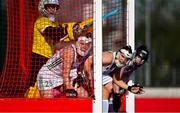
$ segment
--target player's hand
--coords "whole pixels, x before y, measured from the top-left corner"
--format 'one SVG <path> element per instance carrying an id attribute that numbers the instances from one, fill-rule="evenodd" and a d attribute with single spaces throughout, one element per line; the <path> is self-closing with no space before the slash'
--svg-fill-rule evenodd
<path id="1" fill-rule="evenodd" d="M 75 38 L 76 38 L 81 35 L 84 31 L 85 30 L 81 28 L 79 24 L 80 23 L 76 23 L 73 27 L 73 34 Z"/>
<path id="2" fill-rule="evenodd" d="M 81 86 L 83 86 L 84 79 L 83 79 L 82 75 L 78 75 L 78 77 L 73 80 L 73 87 L 78 88 Z"/>
<path id="3" fill-rule="evenodd" d="M 133 93 L 136 94 L 142 94 L 146 91 L 143 90 L 143 86 L 142 86 L 138 84 L 135 84 L 131 86 L 128 86 L 128 90 Z"/>

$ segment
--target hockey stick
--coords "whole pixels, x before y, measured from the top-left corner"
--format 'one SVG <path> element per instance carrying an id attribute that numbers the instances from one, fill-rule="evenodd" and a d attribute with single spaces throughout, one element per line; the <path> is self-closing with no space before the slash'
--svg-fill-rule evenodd
<path id="1" fill-rule="evenodd" d="M 104 15 L 102 17 L 103 20 L 107 19 L 107 18 L 116 14 L 119 13 L 120 10 L 118 9 L 114 9 Z M 67 35 L 62 38 L 59 40 L 61 41 L 67 38 L 68 38 L 69 35 Z M 89 23 L 88 22 L 87 26 L 92 26 L 93 24 L 93 22 Z"/>
<path id="2" fill-rule="evenodd" d="M 113 9 L 113 10 L 109 12 L 102 16 L 103 21 L 104 20 L 111 16 L 115 15 L 116 14 L 121 10 L 118 9 Z M 94 23 L 92 21 L 91 23 L 87 24 L 87 26 L 90 26 Z"/>

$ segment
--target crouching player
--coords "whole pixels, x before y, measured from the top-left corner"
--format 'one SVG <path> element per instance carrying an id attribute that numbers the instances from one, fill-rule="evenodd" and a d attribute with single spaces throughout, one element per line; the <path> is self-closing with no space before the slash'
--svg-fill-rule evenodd
<path id="1" fill-rule="evenodd" d="M 147 46 L 141 45 L 143 46 L 139 46 L 133 54 L 134 54 L 132 60 L 128 62 L 126 66 L 122 68 L 121 69 L 119 73 L 121 74 L 114 76 L 114 80 L 113 78 L 114 84 L 114 88 L 113 86 L 114 91 L 113 106 L 113 108 L 115 112 L 120 112 L 118 111 L 124 112 L 126 111 L 124 106 L 125 104 L 126 103 L 122 100 L 125 100 L 126 90 L 127 90 L 135 94 L 140 94 L 144 93 L 143 87 L 141 85 L 137 84 L 131 85 L 133 86 L 128 86 L 127 82 L 128 82 L 130 77 L 134 71 L 135 71 L 140 67 L 147 61 L 149 56 L 149 52 L 146 47 Z"/>
<path id="2" fill-rule="evenodd" d="M 113 78 L 111 78 L 117 74 L 116 72 L 122 68 L 122 67 L 126 65 L 127 61 L 132 57 L 132 51 L 130 46 L 125 46 L 114 52 L 112 51 L 107 51 L 103 52 L 102 57 L 102 76 L 101 74 L 103 81 L 102 87 L 103 101 L 103 113 L 108 113 L 109 108 L 109 104 L 108 100 L 110 95 L 113 88 Z M 92 76 L 93 57 L 94 56 L 91 56 L 87 59 L 87 63 L 85 63 L 85 65 L 84 69 L 86 73 Z"/>
<path id="3" fill-rule="evenodd" d="M 56 53 L 43 65 L 38 74 L 37 77 L 38 88 L 40 92 L 41 97 L 46 98 L 51 98 L 58 97 L 62 92 L 63 91 L 65 92 L 66 96 L 88 97 L 88 93 L 82 86 L 78 87 L 73 87 L 73 80 L 78 77 L 77 73 L 77 69 L 83 64 L 90 54 L 90 52 L 92 49 L 92 34 L 89 32 L 82 32 L 82 34 L 78 36 L 75 44 L 68 45 L 61 49 L 56 51 Z"/>

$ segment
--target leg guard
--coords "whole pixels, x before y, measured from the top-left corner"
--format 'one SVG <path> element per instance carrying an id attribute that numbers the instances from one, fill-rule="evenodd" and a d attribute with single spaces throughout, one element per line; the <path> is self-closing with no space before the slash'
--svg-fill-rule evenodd
<path id="1" fill-rule="evenodd" d="M 113 108 L 115 113 L 118 113 L 121 105 L 120 96 L 120 94 L 118 93 L 114 93 L 113 102 Z"/>

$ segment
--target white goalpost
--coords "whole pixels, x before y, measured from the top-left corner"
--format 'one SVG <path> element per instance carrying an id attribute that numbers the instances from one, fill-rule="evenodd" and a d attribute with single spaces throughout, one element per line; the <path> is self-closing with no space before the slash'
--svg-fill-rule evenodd
<path id="1" fill-rule="evenodd" d="M 103 0 L 94 0 L 94 20 L 95 20 L 93 24 L 94 24 L 94 37 L 95 39 L 93 44 L 94 46 L 93 51 L 94 49 L 94 81 L 95 95 L 95 99 L 93 102 L 93 113 L 102 113 L 102 75 L 102 50 L 103 52 L 102 45 L 103 40 L 102 35 L 102 4 Z M 126 16 L 127 22 L 127 43 L 129 45 L 131 45 L 133 51 L 134 49 L 134 9 L 135 11 L 134 4 L 134 0 L 127 0 L 127 18 Z M 130 93 L 126 96 L 126 112 L 129 113 L 134 113 L 134 102 L 135 104 L 134 98 L 134 94 Z M 130 80 L 128 84 L 130 85 L 133 84 L 132 80 Z"/>
<path id="2" fill-rule="evenodd" d="M 135 0 L 126 0 L 128 1 L 127 4 L 127 44 L 131 45 L 133 51 L 135 48 L 135 28 L 134 30 L 135 26 L 135 14 L 134 16 L 135 12 Z M 135 97 L 133 93 L 129 92 L 127 96 L 126 97 L 126 109 L 127 113 L 134 113 L 135 111 Z M 130 80 L 128 83 L 128 85 L 133 85 L 133 80 Z"/>
<path id="3" fill-rule="evenodd" d="M 102 113 L 102 0 L 94 0 L 94 19 L 95 17 L 94 26 L 94 37 L 95 39 L 93 45 L 94 45 L 93 49 L 94 53 L 94 85 L 95 95 L 95 99 L 93 103 L 93 113 Z"/>

